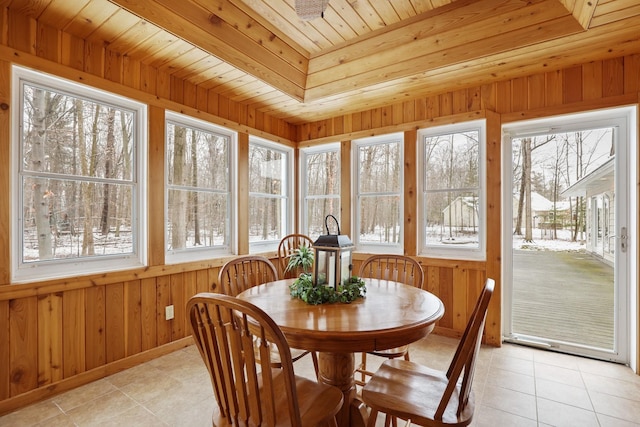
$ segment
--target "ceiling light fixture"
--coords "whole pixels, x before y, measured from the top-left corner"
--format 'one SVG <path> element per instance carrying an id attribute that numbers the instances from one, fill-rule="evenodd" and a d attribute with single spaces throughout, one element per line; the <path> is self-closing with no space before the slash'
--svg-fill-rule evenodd
<path id="1" fill-rule="evenodd" d="M 301 19 L 306 21 L 325 16 L 324 15 L 324 12 L 330 0 L 295 0 L 295 9 L 297 14 Z"/>

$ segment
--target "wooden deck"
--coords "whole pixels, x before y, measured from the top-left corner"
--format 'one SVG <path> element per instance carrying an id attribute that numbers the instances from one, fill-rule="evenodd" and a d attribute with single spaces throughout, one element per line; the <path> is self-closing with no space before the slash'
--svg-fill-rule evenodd
<path id="1" fill-rule="evenodd" d="M 578 252 L 530 251 L 514 251 L 513 261 L 514 269 L 513 328 L 516 333 L 585 345 L 603 349 L 612 349 L 614 341 L 614 283 L 613 268 L 600 261 L 588 254 Z"/>

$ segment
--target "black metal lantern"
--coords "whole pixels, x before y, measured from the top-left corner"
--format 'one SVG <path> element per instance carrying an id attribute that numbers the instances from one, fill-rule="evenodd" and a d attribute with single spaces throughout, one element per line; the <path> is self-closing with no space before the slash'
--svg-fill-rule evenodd
<path id="1" fill-rule="evenodd" d="M 324 285 L 332 286 L 335 290 L 346 279 L 350 277 L 352 254 L 354 246 L 348 236 L 340 234 L 340 228 L 337 219 L 332 215 L 325 216 L 325 227 L 328 234 L 319 236 L 313 245 L 315 251 L 314 274 L 314 282 L 315 286 Z M 338 235 L 330 234 L 327 221 L 331 217 L 336 222 Z"/>

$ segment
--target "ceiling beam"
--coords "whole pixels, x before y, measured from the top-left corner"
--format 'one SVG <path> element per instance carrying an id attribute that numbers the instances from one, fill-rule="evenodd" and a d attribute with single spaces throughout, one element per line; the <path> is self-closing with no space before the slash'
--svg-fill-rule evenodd
<path id="1" fill-rule="evenodd" d="M 297 100 L 302 101 L 304 97 L 308 59 L 301 53 L 281 40 L 271 31 L 244 13 L 227 0 L 210 1 L 207 9 L 193 0 L 108 0 L 112 3 L 127 10 L 141 18 L 168 31 L 176 36 L 198 48 L 248 73 Z"/>

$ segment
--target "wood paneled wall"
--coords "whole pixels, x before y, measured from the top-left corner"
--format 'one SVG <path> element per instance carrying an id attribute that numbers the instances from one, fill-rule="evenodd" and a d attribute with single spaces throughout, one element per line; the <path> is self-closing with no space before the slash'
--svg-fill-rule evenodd
<path id="1" fill-rule="evenodd" d="M 302 146 L 342 140 L 343 216 L 349 213 L 350 140 L 361 136 L 401 131 L 411 140 L 417 128 L 485 117 L 488 122 L 488 196 L 489 218 L 500 218 L 500 126 L 506 121 L 621 105 L 637 104 L 640 85 L 640 56 L 630 56 L 473 88 L 457 90 L 432 97 L 395 103 L 386 107 L 300 126 L 296 128 L 210 92 L 203 93 L 176 79 L 169 81 L 163 73 L 109 51 L 107 47 L 76 39 L 18 15 L 0 16 L 3 31 L 0 35 L 0 110 L 0 163 L 8 166 L 10 155 L 10 63 L 20 64 L 137 99 L 151 106 L 150 127 L 161 128 L 156 122 L 164 109 L 178 110 L 241 131 L 241 144 L 246 145 L 246 133 L 252 133 L 289 144 L 297 137 Z M 224 259 L 164 266 L 162 237 L 154 237 L 148 268 L 90 276 L 15 285 L 9 284 L 10 252 L 10 208 L 5 197 L 0 205 L 0 414 L 67 389 L 96 379 L 189 343 L 184 307 L 187 299 L 197 291 L 214 290 L 218 271 Z M 485 262 L 431 259 L 418 257 L 425 269 L 427 287 L 445 302 L 446 312 L 437 329 L 438 333 L 456 335 L 461 332 L 486 277 L 500 278 L 500 221 L 488 220 L 488 256 Z M 500 345 L 500 298 L 493 298 L 486 328 L 486 342 Z M 410 215 L 417 213 L 416 176 L 412 173 L 405 190 Z M 407 255 L 416 255 L 416 220 L 408 222 L 405 238 Z M 9 167 L 0 168 L 0 190 L 9 195 Z M 151 203 L 160 203 L 163 187 L 149 188 Z M 164 317 L 164 307 L 174 304 L 175 319 L 168 321 Z M 408 156 L 406 168 L 414 171 L 416 159 Z M 241 194 L 239 212 L 246 208 L 247 198 Z M 162 225 L 151 223 L 150 230 L 155 235 Z M 366 254 L 355 254 L 356 268 Z M 342 221 L 343 230 L 351 230 L 348 218 Z M 248 244 L 240 243 L 241 252 L 248 251 Z"/>

